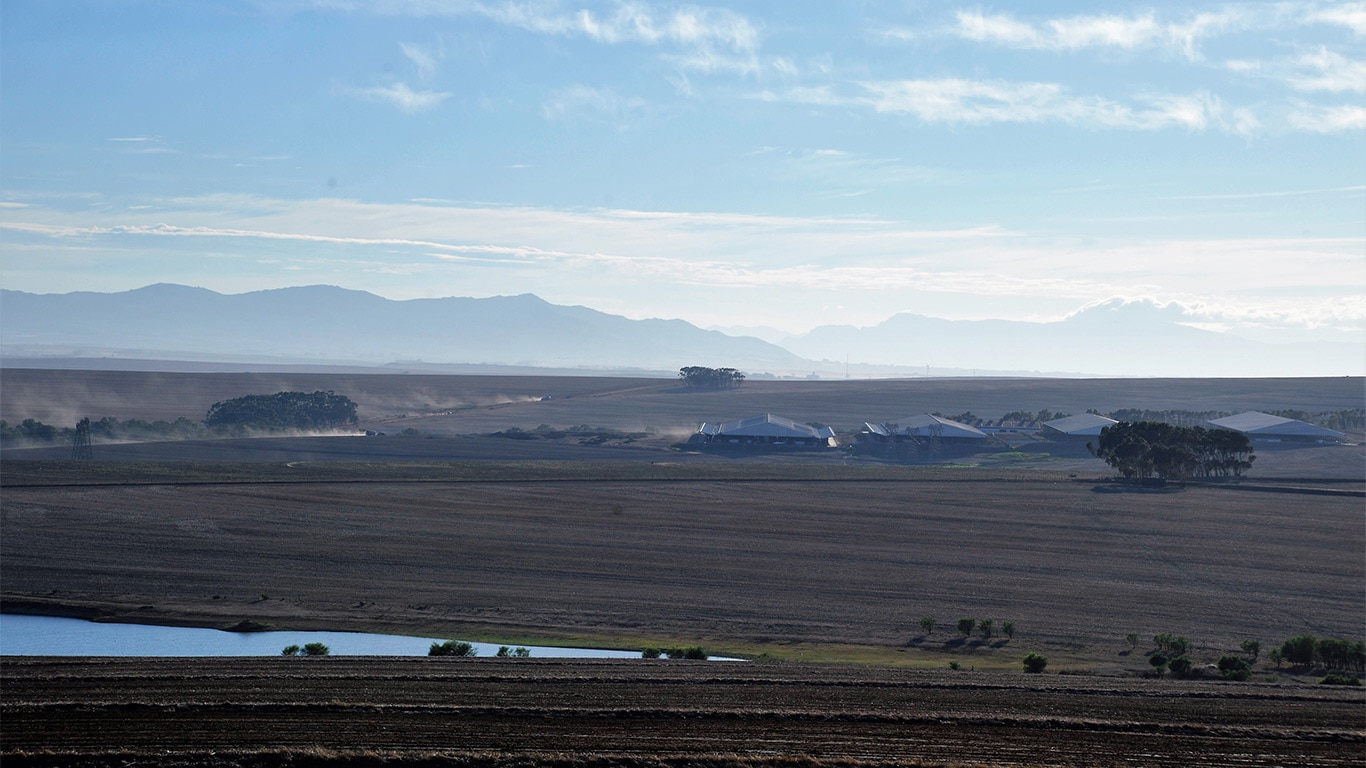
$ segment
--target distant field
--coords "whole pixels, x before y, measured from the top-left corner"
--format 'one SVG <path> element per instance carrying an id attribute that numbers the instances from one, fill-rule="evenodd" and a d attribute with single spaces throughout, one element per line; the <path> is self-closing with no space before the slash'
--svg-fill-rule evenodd
<path id="1" fill-rule="evenodd" d="M 749 381 L 733 391 L 684 391 L 671 379 L 287 373 L 159 373 L 116 371 L 70 371 L 0 368 L 0 417 L 12 423 L 28 417 L 67 427 L 83 416 L 151 419 L 202 418 L 212 403 L 245 395 L 291 390 L 332 390 L 356 400 L 364 425 L 388 431 L 411 427 L 438 434 L 476 434 L 516 427 L 587 425 L 680 434 L 692 433 L 700 422 L 730 419 L 769 411 L 803 422 L 818 421 L 853 432 L 865 421 L 884 421 L 925 412 L 959 413 L 969 411 L 991 419 L 1015 410 L 1081 413 L 1091 408 L 1107 411 L 1124 407 L 1228 411 L 1294 409 L 1321 411 L 1363 407 L 1366 391 L 1362 378 L 1208 379 L 962 379 L 803 381 Z"/>

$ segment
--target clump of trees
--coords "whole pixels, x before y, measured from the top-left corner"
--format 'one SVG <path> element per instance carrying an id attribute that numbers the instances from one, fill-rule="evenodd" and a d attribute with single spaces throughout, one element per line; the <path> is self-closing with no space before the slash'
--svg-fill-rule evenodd
<path id="1" fill-rule="evenodd" d="M 500 658 L 512 657 L 513 658 L 526 658 L 530 656 L 530 650 L 524 647 L 518 647 L 514 649 L 510 649 L 506 646 L 500 646 L 495 655 Z"/>
<path id="2" fill-rule="evenodd" d="M 435 642 L 430 646 L 428 656 L 434 656 L 474 657 L 478 655 L 477 649 L 470 643 L 462 641 L 447 640 L 440 643 Z"/>
<path id="3" fill-rule="evenodd" d="M 1267 654 L 1278 665 L 1283 662 L 1298 666 L 1319 666 L 1331 671 L 1366 674 L 1366 643 L 1349 641 L 1341 638 L 1316 638 L 1311 635 L 1300 635 L 1288 639 L 1278 648 Z"/>
<path id="4" fill-rule="evenodd" d="M 1140 481 L 1155 477 L 1183 481 L 1189 477 L 1238 476 L 1251 467 L 1255 459 L 1250 438 L 1245 434 L 1231 430 L 1176 426 L 1154 421 L 1122 422 L 1103 428 L 1096 442 L 1086 444 L 1091 453 L 1119 471 L 1127 479 Z"/>
<path id="5" fill-rule="evenodd" d="M 301 646 L 294 644 L 285 647 L 282 652 L 282 656 L 325 656 L 330 655 L 330 648 L 326 644 L 319 642 L 310 642 Z"/>
<path id="6" fill-rule="evenodd" d="M 1031 653 L 1023 658 L 1023 670 L 1025 673 L 1038 674 L 1043 672 L 1048 662 L 1047 657 L 1037 653 Z"/>
<path id="7" fill-rule="evenodd" d="M 739 386 L 744 380 L 746 376 L 743 372 L 732 368 L 711 368 L 700 366 L 689 366 L 680 368 L 678 376 L 680 380 L 686 388 L 713 389 Z"/>
<path id="8" fill-rule="evenodd" d="M 357 405 L 347 397 L 330 391 L 318 391 L 307 393 L 290 391 L 267 395 L 250 395 L 216 403 L 207 412 L 203 424 L 212 429 L 222 428 L 248 430 L 324 430 L 357 424 Z"/>

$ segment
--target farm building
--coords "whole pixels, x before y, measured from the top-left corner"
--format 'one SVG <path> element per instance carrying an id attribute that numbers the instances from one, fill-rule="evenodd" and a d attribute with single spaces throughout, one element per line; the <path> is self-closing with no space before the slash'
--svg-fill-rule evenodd
<path id="1" fill-rule="evenodd" d="M 1209 421 L 1206 425 L 1213 428 L 1233 430 L 1247 435 L 1254 440 L 1268 442 L 1341 442 L 1345 436 L 1344 433 L 1310 424 L 1306 422 L 1255 411 L 1250 411 L 1236 415 Z"/>
<path id="2" fill-rule="evenodd" d="M 896 421 L 879 424 L 865 423 L 865 433 L 876 439 L 919 439 L 984 440 L 990 438 L 986 433 L 976 428 L 959 422 L 929 414 L 921 414 Z"/>
<path id="3" fill-rule="evenodd" d="M 1105 427 L 1118 423 L 1116 420 L 1095 414 L 1088 413 L 1047 421 L 1040 425 L 1040 432 L 1043 437 L 1050 438 L 1089 437 L 1098 436 Z"/>
<path id="4" fill-rule="evenodd" d="M 775 415 L 767 413 L 720 423 L 704 423 L 697 432 L 704 443 L 727 444 L 824 447 L 832 447 L 836 445 L 834 429 L 827 427 L 817 428 Z"/>

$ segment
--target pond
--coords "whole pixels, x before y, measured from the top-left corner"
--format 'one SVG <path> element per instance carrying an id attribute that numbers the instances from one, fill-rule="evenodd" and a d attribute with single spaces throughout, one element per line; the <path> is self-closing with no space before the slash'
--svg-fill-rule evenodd
<path id="1" fill-rule="evenodd" d="M 332 655 L 426 656 L 432 643 L 449 639 L 346 632 L 312 632 L 300 631 L 234 632 L 212 629 L 97 622 L 68 618 L 0 613 L 0 655 L 75 656 L 278 656 L 286 646 L 320 642 L 328 646 Z M 527 646 L 532 658 L 641 658 L 641 651 Z M 480 656 L 494 656 L 500 646 L 484 643 L 472 643 Z"/>

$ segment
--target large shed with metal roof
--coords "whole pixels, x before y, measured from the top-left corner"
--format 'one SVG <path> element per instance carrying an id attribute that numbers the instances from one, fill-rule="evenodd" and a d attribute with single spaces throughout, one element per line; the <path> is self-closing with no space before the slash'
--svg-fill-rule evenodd
<path id="1" fill-rule="evenodd" d="M 1051 420 L 1040 424 L 1040 434 L 1045 437 L 1052 438 L 1091 437 L 1098 436 L 1103 428 L 1119 423 L 1115 420 L 1098 414 L 1087 413 Z"/>
<path id="2" fill-rule="evenodd" d="M 942 417 L 926 413 L 894 421 L 877 424 L 864 422 L 865 432 L 876 438 L 887 439 L 905 438 L 926 439 L 980 440 L 989 439 L 989 435 L 975 427 Z"/>
<path id="3" fill-rule="evenodd" d="M 834 430 L 830 427 L 815 427 L 769 413 L 765 413 L 736 420 L 717 423 L 703 423 L 698 432 L 703 442 L 718 444 L 833 447 L 836 443 Z"/>
<path id="4" fill-rule="evenodd" d="M 1212 428 L 1233 430 L 1247 435 L 1254 440 L 1268 442 L 1340 442 L 1346 437 L 1344 433 L 1298 420 L 1255 411 L 1249 411 L 1236 415 L 1208 421 L 1206 425 Z"/>

